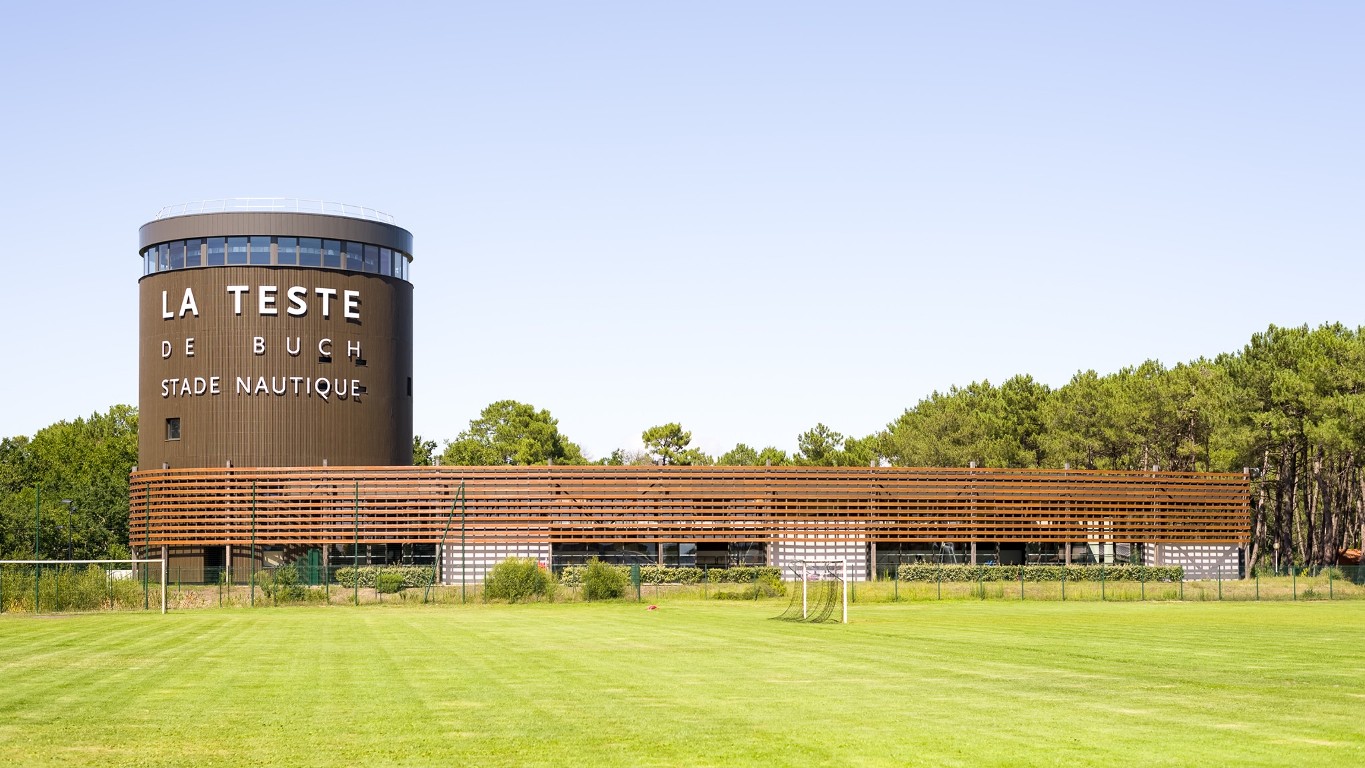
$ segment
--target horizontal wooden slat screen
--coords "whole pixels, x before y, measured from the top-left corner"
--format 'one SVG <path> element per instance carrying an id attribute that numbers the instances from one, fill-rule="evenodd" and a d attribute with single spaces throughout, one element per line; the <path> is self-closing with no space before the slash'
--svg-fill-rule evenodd
<path id="1" fill-rule="evenodd" d="M 458 538 L 461 521 L 453 500 L 462 481 L 465 485 L 464 535 L 469 544 L 601 542 L 731 542 L 844 538 L 883 542 L 993 541 L 1062 542 L 1242 543 L 1249 533 L 1249 481 L 1243 474 L 1070 470 L 929 468 L 501 466 L 497 467 L 322 467 L 147 470 L 132 474 L 130 489 L 130 543 L 135 546 L 248 544 L 288 544 L 351 543 L 358 532 L 361 543 L 438 543 L 448 523 Z"/>

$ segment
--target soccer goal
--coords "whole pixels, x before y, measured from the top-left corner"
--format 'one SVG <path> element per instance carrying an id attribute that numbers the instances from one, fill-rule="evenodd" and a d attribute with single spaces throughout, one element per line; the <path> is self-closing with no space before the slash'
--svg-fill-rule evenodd
<path id="1" fill-rule="evenodd" d="M 786 573 L 791 575 L 793 582 L 800 581 L 800 590 L 793 589 L 790 603 L 786 610 L 776 618 L 786 621 L 818 623 L 835 622 L 848 623 L 848 565 L 845 559 L 817 561 L 797 561 L 786 566 Z"/>
<path id="2" fill-rule="evenodd" d="M 159 592 L 160 613 L 165 614 L 167 610 L 167 562 L 163 559 L 134 559 L 0 560 L 0 611 L 6 611 L 8 606 L 24 606 L 31 599 L 33 613 L 41 613 L 45 605 L 56 611 L 71 610 L 89 610 L 85 603 L 101 603 L 107 594 L 108 607 L 114 607 L 116 594 L 128 592 L 117 588 L 120 583 L 141 583 L 140 598 L 145 609 L 151 609 L 154 590 Z M 127 603 L 128 594 L 123 594 L 123 604 Z"/>

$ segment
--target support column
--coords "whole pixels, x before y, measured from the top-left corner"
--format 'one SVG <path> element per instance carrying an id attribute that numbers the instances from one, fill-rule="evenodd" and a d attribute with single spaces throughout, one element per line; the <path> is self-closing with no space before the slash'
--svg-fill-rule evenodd
<path id="1" fill-rule="evenodd" d="M 1072 543 L 1068 541 L 1064 543 L 1064 565 L 1069 566 L 1071 565 Z"/>
<path id="2" fill-rule="evenodd" d="M 975 540 L 970 542 L 970 565 L 977 565 L 977 545 Z"/>
<path id="3" fill-rule="evenodd" d="M 875 540 L 869 543 L 869 568 L 870 572 L 869 576 L 871 580 L 875 582 L 878 576 L 877 569 L 877 549 Z"/>
<path id="4" fill-rule="evenodd" d="M 227 544 L 225 547 L 225 566 L 228 586 L 232 584 L 233 560 L 233 549 L 231 544 Z"/>
<path id="5" fill-rule="evenodd" d="M 664 542 L 658 541 L 656 544 L 656 563 L 661 568 L 665 566 L 664 555 Z"/>

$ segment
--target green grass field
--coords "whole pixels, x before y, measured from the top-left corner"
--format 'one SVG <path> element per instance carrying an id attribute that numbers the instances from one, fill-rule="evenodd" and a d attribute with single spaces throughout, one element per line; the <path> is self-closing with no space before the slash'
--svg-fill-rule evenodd
<path id="1" fill-rule="evenodd" d="M 767 620 L 785 607 L 785 600 L 729 603 L 678 600 L 650 612 L 637 603 L 216 609 L 178 613 L 0 617 L 0 765 L 275 765 L 680 766 L 705 765 L 1317 765 L 1358 763 L 1365 755 L 1365 603 L 1134 603 L 962 602 L 856 605 L 852 625 L 796 625 Z"/>

